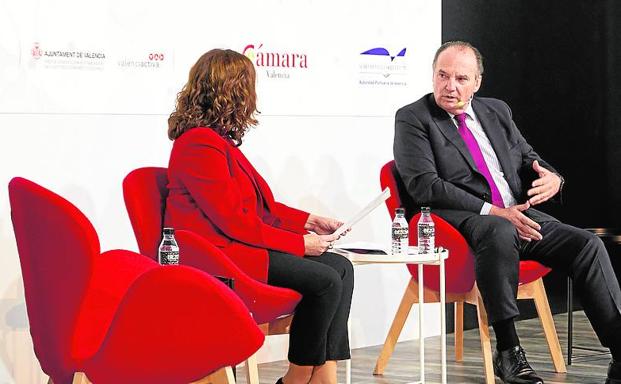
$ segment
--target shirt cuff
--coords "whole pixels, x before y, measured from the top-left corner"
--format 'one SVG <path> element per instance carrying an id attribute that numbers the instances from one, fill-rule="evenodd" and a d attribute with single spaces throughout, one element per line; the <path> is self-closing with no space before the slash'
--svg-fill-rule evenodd
<path id="1" fill-rule="evenodd" d="M 483 215 L 488 215 L 492 207 L 492 205 L 486 202 L 485 201 L 481 209 L 480 214 Z"/>

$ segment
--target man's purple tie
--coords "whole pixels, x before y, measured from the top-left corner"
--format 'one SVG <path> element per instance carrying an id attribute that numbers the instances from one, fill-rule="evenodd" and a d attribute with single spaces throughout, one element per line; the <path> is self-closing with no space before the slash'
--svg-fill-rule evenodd
<path id="1" fill-rule="evenodd" d="M 455 116 L 458 122 L 458 131 L 469 150 L 479 172 L 484 176 L 488 183 L 491 190 L 492 204 L 499 207 L 504 208 L 504 203 L 501 195 L 492 177 L 479 146 L 475 138 L 466 123 L 467 113 L 463 113 Z"/>

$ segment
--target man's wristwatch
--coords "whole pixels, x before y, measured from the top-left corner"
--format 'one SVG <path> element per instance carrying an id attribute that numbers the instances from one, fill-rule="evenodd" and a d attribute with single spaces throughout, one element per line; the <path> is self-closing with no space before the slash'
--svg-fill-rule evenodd
<path id="1" fill-rule="evenodd" d="M 563 176 L 557 173 L 557 175 L 560 179 L 559 193 L 562 192 L 565 182 L 565 180 Z"/>

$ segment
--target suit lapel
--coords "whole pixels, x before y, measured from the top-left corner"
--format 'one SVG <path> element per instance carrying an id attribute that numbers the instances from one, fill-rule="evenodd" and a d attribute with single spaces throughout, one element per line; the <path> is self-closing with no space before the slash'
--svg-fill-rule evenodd
<path id="1" fill-rule="evenodd" d="M 239 149 L 240 148 L 234 147 L 235 159 L 237 163 L 244 173 L 246 173 L 248 177 L 251 181 L 255 188 L 259 201 L 262 201 L 267 207 L 269 211 L 271 208 L 270 203 L 271 203 L 270 199 L 266 198 L 265 190 L 264 192 L 261 187 L 261 183 L 255 177 L 256 172 L 251 164 L 248 160 Z"/>
<path id="2" fill-rule="evenodd" d="M 485 105 L 475 98 L 474 97 L 472 106 L 475 113 L 494 150 L 497 157 L 501 165 L 505 177 L 515 194 L 516 186 L 514 181 L 511 176 L 517 173 L 510 160 L 508 144 L 506 137 L 505 137 L 496 113 L 495 113 Z"/>
<path id="3" fill-rule="evenodd" d="M 432 117 L 436 125 L 445 138 L 455 146 L 464 158 L 473 171 L 478 172 L 471 154 L 460 134 L 457 130 L 457 127 L 447 112 L 438 107 L 433 98 L 433 94 L 429 97 L 431 98 L 430 102 L 434 108 L 433 109 Z"/>

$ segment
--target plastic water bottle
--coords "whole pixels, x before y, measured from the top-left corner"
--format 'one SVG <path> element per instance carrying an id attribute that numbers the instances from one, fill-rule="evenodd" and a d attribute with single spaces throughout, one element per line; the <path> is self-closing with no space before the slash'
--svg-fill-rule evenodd
<path id="1" fill-rule="evenodd" d="M 174 236 L 174 228 L 163 228 L 163 237 L 158 250 L 158 261 L 160 265 L 179 265 L 179 248 Z"/>
<path id="2" fill-rule="evenodd" d="M 395 211 L 395 217 L 392 223 L 392 254 L 408 254 L 409 238 L 409 232 L 408 223 L 405 217 L 405 210 L 402 208 L 397 208 Z"/>
<path id="3" fill-rule="evenodd" d="M 435 225 L 431 216 L 430 207 L 421 207 L 421 215 L 417 224 L 418 234 L 418 254 L 424 254 L 433 253 L 435 245 Z"/>

